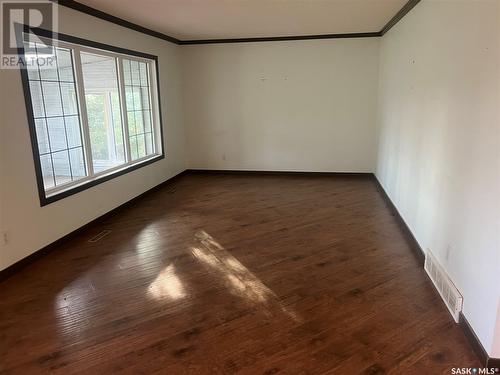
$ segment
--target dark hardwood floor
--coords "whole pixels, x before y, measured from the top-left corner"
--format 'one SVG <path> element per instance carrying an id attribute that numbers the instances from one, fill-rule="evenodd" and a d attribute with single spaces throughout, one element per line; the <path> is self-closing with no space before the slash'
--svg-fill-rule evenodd
<path id="1" fill-rule="evenodd" d="M 370 177 L 341 176 L 335 177 L 229 175 L 197 175 L 183 176 L 167 187 L 154 192 L 77 236 L 0 284 L 0 373 L 108 374 L 112 373 L 177 374 L 381 374 L 450 374 L 452 367 L 481 366 L 462 332 L 453 321 L 412 252 L 402 231 Z M 103 230 L 111 231 L 96 243 L 88 240 Z"/>

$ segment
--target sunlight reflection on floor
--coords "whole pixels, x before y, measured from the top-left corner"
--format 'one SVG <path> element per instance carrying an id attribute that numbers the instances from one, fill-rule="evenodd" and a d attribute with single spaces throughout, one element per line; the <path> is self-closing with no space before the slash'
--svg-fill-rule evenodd
<path id="1" fill-rule="evenodd" d="M 205 231 L 200 231 L 195 234 L 196 241 L 199 242 L 199 246 L 191 248 L 193 256 L 212 270 L 220 274 L 228 286 L 231 293 L 243 298 L 255 307 L 260 307 L 262 311 L 268 315 L 273 315 L 273 311 L 280 311 L 284 313 L 296 322 L 301 322 L 302 320 L 298 314 L 290 310 L 282 304 L 276 294 L 264 284 L 249 270 L 240 262 L 226 250 Z"/>
<path id="2" fill-rule="evenodd" d="M 172 299 L 179 299 L 185 297 L 186 295 L 184 288 L 179 278 L 176 274 L 175 266 L 171 264 L 160 272 L 156 278 L 150 285 L 148 288 L 148 294 L 157 299 L 169 298 Z"/>

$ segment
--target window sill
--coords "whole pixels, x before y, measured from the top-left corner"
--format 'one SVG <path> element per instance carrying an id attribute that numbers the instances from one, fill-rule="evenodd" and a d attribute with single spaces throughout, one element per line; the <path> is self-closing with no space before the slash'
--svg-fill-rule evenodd
<path id="1" fill-rule="evenodd" d="M 54 192 L 46 192 L 45 190 L 39 191 L 40 199 L 40 204 L 42 207 L 82 191 L 130 172 L 151 164 L 164 158 L 164 153 L 159 155 L 155 155 L 130 165 L 126 165 L 120 168 L 115 169 L 95 175 L 92 179 L 86 179 L 80 183 L 73 184 L 62 190 L 58 190 Z M 39 182 L 39 186 L 43 186 L 43 181 Z"/>

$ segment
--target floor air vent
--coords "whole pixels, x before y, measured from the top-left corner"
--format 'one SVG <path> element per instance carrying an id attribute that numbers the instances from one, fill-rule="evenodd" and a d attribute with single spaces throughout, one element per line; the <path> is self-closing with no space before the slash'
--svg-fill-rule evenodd
<path id="1" fill-rule="evenodd" d="M 426 254 L 424 268 L 441 296 L 457 324 L 459 321 L 459 314 L 462 309 L 463 297 L 453 283 L 444 270 L 439 264 L 429 249 Z"/>
<path id="2" fill-rule="evenodd" d="M 111 230 L 103 230 L 95 236 L 88 240 L 88 242 L 97 242 L 106 236 L 110 233 L 111 233 Z"/>

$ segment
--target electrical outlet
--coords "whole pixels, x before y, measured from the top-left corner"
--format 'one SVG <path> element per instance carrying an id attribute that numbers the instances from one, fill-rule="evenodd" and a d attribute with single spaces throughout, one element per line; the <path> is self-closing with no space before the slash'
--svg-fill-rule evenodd
<path id="1" fill-rule="evenodd" d="M 0 235 L 0 242 L 2 245 L 3 246 L 7 245 L 9 240 L 8 232 L 6 231 L 2 231 Z"/>

